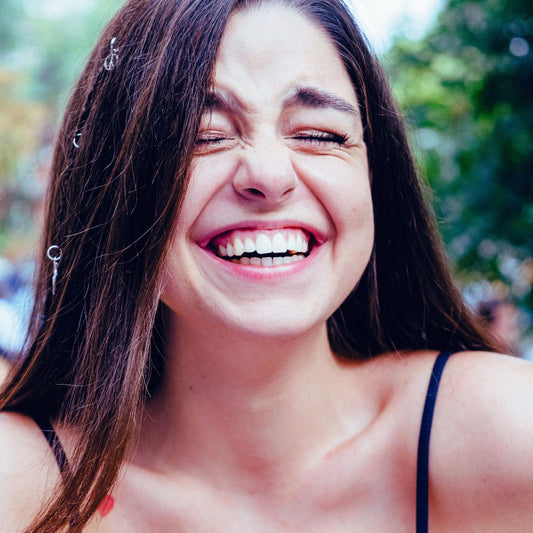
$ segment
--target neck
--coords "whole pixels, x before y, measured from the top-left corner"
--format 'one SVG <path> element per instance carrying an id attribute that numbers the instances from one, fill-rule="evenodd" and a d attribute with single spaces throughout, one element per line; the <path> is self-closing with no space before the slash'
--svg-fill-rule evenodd
<path id="1" fill-rule="evenodd" d="M 212 478 L 216 471 L 227 481 L 229 468 L 258 477 L 258 471 L 268 477 L 310 464 L 344 437 L 340 418 L 342 399 L 337 391 L 347 390 L 340 383 L 345 377 L 342 366 L 329 347 L 326 328 L 324 324 L 294 339 L 251 339 L 223 330 L 218 333 L 214 330 L 198 332 L 176 325 L 169 338 L 164 382 L 161 390 L 148 406 L 150 428 L 144 428 L 144 434 L 151 433 L 150 455 L 163 463 L 165 468 L 182 468 L 186 463 L 206 470 Z"/>

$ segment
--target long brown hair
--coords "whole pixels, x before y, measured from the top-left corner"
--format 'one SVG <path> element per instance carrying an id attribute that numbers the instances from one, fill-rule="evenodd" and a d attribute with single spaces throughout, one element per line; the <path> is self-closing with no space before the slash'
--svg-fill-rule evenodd
<path id="1" fill-rule="evenodd" d="M 21 363 L 0 396 L 0 408 L 63 423 L 76 429 L 77 442 L 69 452 L 69 468 L 57 495 L 27 531 L 81 530 L 111 488 L 135 436 L 143 403 L 149 391 L 150 375 L 158 355 L 162 318 L 158 311 L 162 270 L 170 234 L 187 182 L 187 174 L 218 48 L 230 13 L 267 1 L 291 5 L 312 19 L 330 35 L 350 75 L 360 104 L 371 171 L 376 230 L 376 239 L 371 261 L 358 286 L 329 320 L 330 342 L 338 353 L 351 358 L 373 356 L 388 350 L 426 348 L 445 349 L 482 348 L 488 345 L 464 306 L 452 281 L 431 216 L 425 204 L 401 120 L 395 108 L 384 75 L 346 7 L 339 0 L 129 0 L 110 23 L 95 48 L 70 100 L 56 145 L 48 197 L 47 220 L 40 257 L 53 243 L 62 249 L 56 293 L 50 291 L 52 264 L 44 258 L 39 270 L 31 332 Z"/>

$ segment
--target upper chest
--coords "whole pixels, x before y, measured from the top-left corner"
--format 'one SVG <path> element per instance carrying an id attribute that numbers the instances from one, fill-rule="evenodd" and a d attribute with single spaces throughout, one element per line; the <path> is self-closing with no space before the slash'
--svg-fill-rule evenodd
<path id="1" fill-rule="evenodd" d="M 328 479 L 315 481 L 314 486 L 303 486 L 300 493 L 272 496 L 262 499 L 260 495 L 242 494 L 193 482 L 185 483 L 181 486 L 147 483 L 142 487 L 126 484 L 118 488 L 114 495 L 116 499 L 114 508 L 106 517 L 99 520 L 94 530 L 100 532 L 195 532 L 240 532 L 251 531 L 259 533 L 308 531 L 321 532 L 350 532 L 387 531 L 392 525 L 397 532 L 414 531 L 415 488 L 413 480 L 407 475 L 396 476 L 402 467 L 387 459 L 377 466 L 363 468 L 351 468 L 344 476 L 339 469 Z"/>
<path id="2" fill-rule="evenodd" d="M 93 530 L 100 532 L 138 531 L 143 532 L 234 532 L 253 531 L 259 533 L 277 531 L 351 532 L 386 531 L 393 525 L 396 532 L 413 531 L 415 526 L 417 424 L 399 418 L 394 410 L 385 410 L 375 422 L 368 427 L 364 433 L 323 458 L 320 463 L 294 480 L 292 473 L 280 474 L 265 491 L 249 489 L 237 490 L 234 482 L 211 484 L 207 478 L 189 473 L 171 478 L 133 467 L 126 468 L 114 492 L 115 507 Z"/>

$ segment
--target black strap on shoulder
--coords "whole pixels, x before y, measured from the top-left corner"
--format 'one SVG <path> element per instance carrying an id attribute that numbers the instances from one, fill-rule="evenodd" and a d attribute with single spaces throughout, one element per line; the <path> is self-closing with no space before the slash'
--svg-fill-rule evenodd
<path id="1" fill-rule="evenodd" d="M 34 419 L 43 434 L 47 440 L 54 455 L 60 471 L 63 476 L 67 474 L 68 466 L 68 461 L 64 450 L 56 432 L 52 426 L 49 418 L 42 417 L 34 418 Z"/>
<path id="2" fill-rule="evenodd" d="M 452 352 L 441 352 L 438 356 L 435 362 L 430 379 L 424 407 L 419 438 L 417 464 L 416 524 L 416 533 L 428 533 L 428 498 L 429 476 L 429 452 L 430 436 L 435 405 L 440 381 L 444 367 Z"/>

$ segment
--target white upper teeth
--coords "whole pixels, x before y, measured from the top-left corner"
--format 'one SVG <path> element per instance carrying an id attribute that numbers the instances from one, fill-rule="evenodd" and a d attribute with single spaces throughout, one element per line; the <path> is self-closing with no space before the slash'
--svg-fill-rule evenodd
<path id="1" fill-rule="evenodd" d="M 283 253 L 288 252 L 305 254 L 308 250 L 308 240 L 300 233 L 295 235 L 291 233 L 286 239 L 284 233 L 278 232 L 271 237 L 264 233 L 259 233 L 254 241 L 251 237 L 245 238 L 244 242 L 239 238 L 234 238 L 231 242 L 227 242 L 226 245 L 219 245 L 218 248 L 219 255 L 225 257 L 239 257 L 246 253 L 268 254 L 275 253 Z"/>
<path id="2" fill-rule="evenodd" d="M 257 237 L 255 246 L 258 254 L 265 254 L 272 253 L 272 242 L 267 235 L 263 234 L 259 234 Z"/>
<path id="3" fill-rule="evenodd" d="M 284 236 L 280 233 L 276 233 L 273 238 L 272 241 L 272 251 L 275 253 L 281 253 L 287 251 L 288 248 L 286 240 Z"/>
<path id="4" fill-rule="evenodd" d="M 256 247 L 255 244 L 251 238 L 246 238 L 244 245 L 244 250 L 245 252 L 249 252 L 251 253 L 256 251 Z M 234 239 L 237 240 L 241 240 L 239 239 Z"/>

